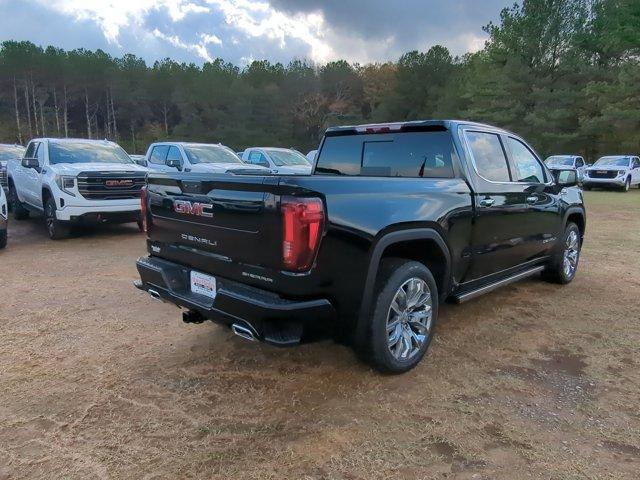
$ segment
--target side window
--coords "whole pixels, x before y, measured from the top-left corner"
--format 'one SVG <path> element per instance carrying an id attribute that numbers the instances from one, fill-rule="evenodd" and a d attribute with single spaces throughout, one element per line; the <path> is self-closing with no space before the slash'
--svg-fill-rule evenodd
<path id="1" fill-rule="evenodd" d="M 466 133 L 466 137 L 470 147 L 478 173 L 484 178 L 490 181 L 509 182 L 511 181 L 505 153 L 500 138 L 497 134 L 471 131 Z"/>
<path id="2" fill-rule="evenodd" d="M 40 143 L 36 151 L 36 157 L 38 160 L 40 166 L 43 166 L 45 161 L 45 145 L 44 143 Z"/>
<path id="3" fill-rule="evenodd" d="M 149 161 L 154 164 L 159 164 L 164 165 L 169 148 L 170 147 L 163 145 L 153 147 Z"/>
<path id="4" fill-rule="evenodd" d="M 584 159 L 583 161 L 582 157 L 578 157 L 575 163 L 577 168 L 585 166 L 584 165 Z"/>
<path id="5" fill-rule="evenodd" d="M 267 160 L 263 154 L 261 152 L 257 151 L 251 151 L 248 157 L 248 163 L 250 163 L 256 165 L 269 166 L 269 164 Z"/>
<path id="6" fill-rule="evenodd" d="M 24 156 L 24 158 L 36 158 L 36 151 L 39 144 L 38 142 L 30 142 Z"/>
<path id="7" fill-rule="evenodd" d="M 166 160 L 176 160 L 182 163 L 182 157 L 180 152 L 178 148 L 174 146 L 170 146 L 166 155 Z"/>
<path id="8" fill-rule="evenodd" d="M 521 142 L 515 138 L 509 137 L 508 140 L 516 170 L 515 174 L 516 178 L 514 180 L 518 182 L 531 183 L 545 183 L 545 177 L 544 170 L 540 163 L 529 149 Z"/>
<path id="9" fill-rule="evenodd" d="M 640 159 L 636 158 L 635 158 L 633 162 L 633 168 L 640 168 Z"/>

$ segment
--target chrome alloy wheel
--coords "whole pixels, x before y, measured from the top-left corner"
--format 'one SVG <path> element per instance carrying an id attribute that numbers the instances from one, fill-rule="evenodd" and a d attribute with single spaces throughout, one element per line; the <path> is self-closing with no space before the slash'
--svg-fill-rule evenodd
<path id="1" fill-rule="evenodd" d="M 394 296 L 387 315 L 386 328 L 388 339 L 388 349 L 397 360 L 406 360 L 417 354 L 428 339 L 432 329 L 432 302 L 430 289 L 424 280 L 414 277 L 403 283 Z"/>
<path id="2" fill-rule="evenodd" d="M 577 232 L 572 229 L 566 239 L 563 260 L 563 269 L 565 277 L 569 279 L 574 275 L 577 267 L 579 255 L 579 241 Z"/>

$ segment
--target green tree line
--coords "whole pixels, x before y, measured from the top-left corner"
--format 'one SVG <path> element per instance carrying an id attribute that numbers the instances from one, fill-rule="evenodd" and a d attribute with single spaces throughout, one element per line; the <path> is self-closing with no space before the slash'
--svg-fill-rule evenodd
<path id="1" fill-rule="evenodd" d="M 445 46 L 436 45 L 425 51 L 410 51 L 394 62 L 360 65 L 341 60 L 319 65 L 303 60 L 293 60 L 287 65 L 255 60 L 244 69 L 220 59 L 199 66 L 166 59 L 148 66 L 142 58 L 129 54 L 117 59 L 100 50 L 44 48 L 29 42 L 4 41 L 0 47 L 0 141 L 24 143 L 35 136 L 67 136 L 114 139 L 132 153 L 142 153 L 150 142 L 165 138 L 224 143 L 237 149 L 258 144 L 313 149 L 328 125 L 435 118 L 460 118 L 490 123 L 516 132 L 528 138 L 541 153 L 579 153 L 591 159 L 604 153 L 640 153 L 640 0 L 525 0 L 501 11 L 499 20 L 484 27 L 489 37 L 483 50 L 455 58 Z"/>

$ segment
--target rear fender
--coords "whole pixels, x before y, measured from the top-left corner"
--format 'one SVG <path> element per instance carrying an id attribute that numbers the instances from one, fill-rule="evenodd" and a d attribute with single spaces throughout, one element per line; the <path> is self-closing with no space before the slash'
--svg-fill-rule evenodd
<path id="1" fill-rule="evenodd" d="M 441 292 L 439 292 L 441 301 L 448 296 L 451 285 L 451 257 L 449 249 L 442 236 L 435 229 L 427 228 L 418 228 L 414 229 L 392 232 L 387 234 L 382 237 L 373 245 L 370 258 L 361 305 L 356 327 L 355 338 L 360 339 L 364 338 L 365 333 L 371 312 L 375 286 L 381 260 L 386 249 L 395 244 L 411 241 L 422 240 L 428 240 L 432 241 L 437 245 L 445 259 L 443 287 Z"/>

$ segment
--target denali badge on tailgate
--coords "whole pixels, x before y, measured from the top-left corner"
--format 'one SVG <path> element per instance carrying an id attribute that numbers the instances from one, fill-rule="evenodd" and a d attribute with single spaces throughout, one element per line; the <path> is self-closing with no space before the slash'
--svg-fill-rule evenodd
<path id="1" fill-rule="evenodd" d="M 213 217 L 212 208 L 213 210 L 213 205 L 208 203 L 191 202 L 182 200 L 174 200 L 173 204 L 174 210 L 177 213 L 185 214 L 204 217 L 210 218 Z"/>

